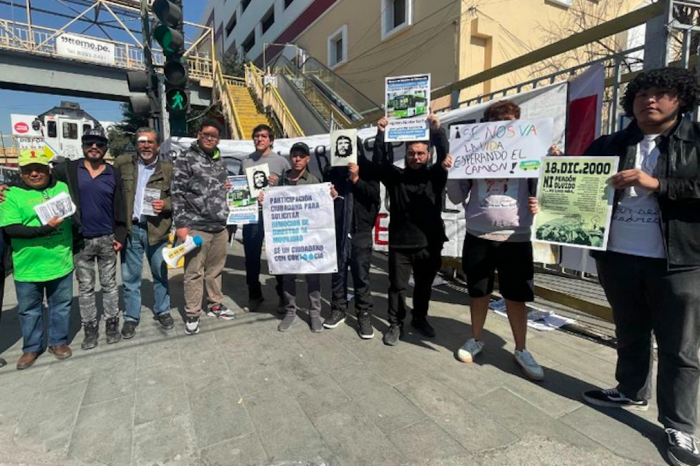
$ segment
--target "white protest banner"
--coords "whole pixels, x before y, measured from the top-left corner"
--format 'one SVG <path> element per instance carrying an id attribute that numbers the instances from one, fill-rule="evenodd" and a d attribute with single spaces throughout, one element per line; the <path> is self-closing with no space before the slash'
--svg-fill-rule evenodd
<path id="1" fill-rule="evenodd" d="M 229 215 L 226 224 L 233 225 L 257 224 L 259 216 L 259 204 L 257 199 L 251 197 L 247 178 L 244 174 L 240 176 L 231 176 L 227 178 L 231 183 L 231 188 L 227 194 L 227 198 L 229 209 Z"/>
<path id="2" fill-rule="evenodd" d="M 325 274 L 337 272 L 337 260 L 335 230 L 334 202 L 330 194 L 330 183 L 321 184 L 273 187 L 266 190 L 263 207 L 266 252 L 270 273 L 274 275 L 289 274 Z"/>
<path id="3" fill-rule="evenodd" d="M 331 166 L 336 167 L 346 167 L 350 163 L 357 164 L 357 154 L 358 150 L 357 145 L 357 136 L 358 130 L 339 130 L 331 133 Z"/>
<path id="4" fill-rule="evenodd" d="M 537 120 L 512 120 L 462 125 L 454 125 L 450 127 L 450 147 L 453 159 L 453 167 L 447 176 L 451 179 L 486 178 L 535 178 L 539 176 L 542 157 L 546 156 L 553 143 L 553 119 L 539 119 Z"/>
<path id="5" fill-rule="evenodd" d="M 386 132 L 386 141 L 391 142 L 429 139 L 429 128 L 427 120 L 430 107 L 430 92 L 431 74 L 393 77 L 387 77 L 385 84 L 385 100 L 386 116 L 389 122 Z"/>
<path id="6" fill-rule="evenodd" d="M 245 170 L 251 197 L 257 198 L 258 194 L 269 185 L 269 179 L 270 173 L 268 164 L 263 164 L 249 167 Z"/>
<path id="7" fill-rule="evenodd" d="M 77 35 L 66 33 L 62 33 L 56 39 L 56 51 L 57 55 L 78 60 L 87 61 L 108 65 L 115 65 L 115 48 L 114 44 L 102 41 L 92 39 Z"/>

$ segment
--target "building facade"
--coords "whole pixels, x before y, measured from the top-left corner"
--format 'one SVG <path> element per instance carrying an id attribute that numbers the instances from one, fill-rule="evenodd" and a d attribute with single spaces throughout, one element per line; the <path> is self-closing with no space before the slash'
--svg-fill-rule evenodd
<path id="1" fill-rule="evenodd" d="M 219 50 L 238 53 L 261 65 L 269 61 L 283 47 L 266 45 L 274 43 L 294 43 L 307 56 L 316 58 L 374 101 L 382 104 L 384 77 L 430 72 L 434 88 L 462 79 L 558 40 L 591 26 L 626 13 L 643 5 L 642 0 L 305 0 L 211 0 L 207 6 L 206 20 L 215 27 Z M 500 89 L 555 69 L 558 65 L 554 63 L 542 63 L 464 90 L 461 97 L 466 98 Z M 591 59 L 592 53 L 578 51 L 580 56 L 562 57 L 564 67 Z"/>

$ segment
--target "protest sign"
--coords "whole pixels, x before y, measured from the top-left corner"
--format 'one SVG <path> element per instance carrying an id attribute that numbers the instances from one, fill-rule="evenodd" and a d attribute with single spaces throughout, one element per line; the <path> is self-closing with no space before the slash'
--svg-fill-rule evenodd
<path id="1" fill-rule="evenodd" d="M 389 121 L 386 131 L 386 141 L 391 142 L 429 139 L 429 128 L 427 120 L 430 107 L 430 86 L 431 78 L 430 74 L 395 77 L 386 77 L 385 100 L 386 116 Z"/>
<path id="2" fill-rule="evenodd" d="M 266 252 L 270 273 L 274 275 L 287 274 L 325 274 L 337 272 L 337 257 L 336 250 L 334 204 L 330 194 L 330 183 L 321 184 L 273 187 L 266 190 L 263 208 Z"/>
<path id="3" fill-rule="evenodd" d="M 542 157 L 546 155 L 553 142 L 553 119 L 540 119 L 536 120 L 513 120 L 450 126 L 450 146 L 453 159 L 453 167 L 447 176 L 451 179 L 482 178 L 536 178 L 539 174 Z"/>
<path id="4" fill-rule="evenodd" d="M 4 184 L 11 185 L 17 183 L 21 180 L 20 174 L 18 168 L 2 166 L 0 168 L 0 184 Z"/>
<path id="5" fill-rule="evenodd" d="M 339 130 L 331 133 L 331 166 L 336 167 L 346 167 L 350 163 L 357 164 L 357 154 L 358 150 L 357 143 L 357 130 Z"/>
<path id="6" fill-rule="evenodd" d="M 66 218 L 74 214 L 76 210 L 76 207 L 67 193 L 61 192 L 61 193 L 41 204 L 35 206 L 34 208 L 42 224 L 43 225 L 47 225 L 50 220 L 55 217 L 62 219 Z"/>
<path id="7" fill-rule="evenodd" d="M 142 203 L 142 207 L 141 214 L 147 216 L 158 216 L 153 207 L 152 202 L 155 200 L 159 200 L 161 194 L 160 189 L 144 188 L 144 194 Z"/>
<path id="8" fill-rule="evenodd" d="M 229 214 L 227 224 L 232 225 L 258 224 L 259 203 L 257 199 L 251 197 L 247 177 L 244 175 L 227 177 L 231 183 L 231 187 L 227 194 L 227 198 L 229 209 Z"/>
<path id="9" fill-rule="evenodd" d="M 543 166 L 538 185 L 538 196 L 539 212 L 535 218 L 532 237 L 533 241 L 597 250 L 606 250 L 610 226 L 614 191 L 609 181 L 610 177 L 617 172 L 619 157 L 610 156 L 600 157 L 563 156 L 542 158 Z"/>
<path id="10" fill-rule="evenodd" d="M 249 167 L 245 170 L 251 197 L 257 198 L 258 194 L 264 189 L 269 186 L 269 179 L 270 173 L 268 164 L 263 164 Z"/>

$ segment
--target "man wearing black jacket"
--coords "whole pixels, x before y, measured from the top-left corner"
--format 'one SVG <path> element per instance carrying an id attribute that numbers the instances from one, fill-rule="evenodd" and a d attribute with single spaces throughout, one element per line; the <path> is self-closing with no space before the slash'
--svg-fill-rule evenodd
<path id="1" fill-rule="evenodd" d="M 668 441 L 668 457 L 673 465 L 700 465 L 700 454 L 695 436 L 700 366 L 698 351 L 700 347 L 700 153 L 700 126 L 682 118 L 683 114 L 697 107 L 700 90 L 695 76 L 689 70 L 678 68 L 662 68 L 639 74 L 628 86 L 620 104 L 633 120 L 625 130 L 598 139 L 587 150 L 587 155 L 616 155 L 620 157 L 620 171 L 610 179 L 615 190 L 613 215 L 607 251 L 594 253 L 600 280 L 612 309 L 616 327 L 618 361 L 616 370 L 617 388 L 589 391 L 583 394 L 585 401 L 598 406 L 642 410 L 647 410 L 650 396 L 653 355 L 651 338 L 653 331 L 658 347 L 657 399 L 660 423 L 664 426 Z"/>
<path id="2" fill-rule="evenodd" d="M 371 164 L 365 157 L 361 142 L 358 138 L 358 164 L 351 163 L 346 167 L 331 167 L 325 172 L 324 181 L 332 183 L 338 193 L 334 203 L 338 265 L 338 272 L 332 275 L 331 316 L 323 322 L 323 326 L 328 329 L 335 328 L 344 321 L 348 305 L 347 296 L 347 276 L 349 267 L 353 278 L 355 306 L 358 319 L 358 333 L 362 339 L 370 339 L 374 337 L 371 321 L 371 314 L 373 305 L 369 280 L 370 263 L 372 254 L 372 233 L 380 203 L 379 182 L 370 175 Z"/>
<path id="3" fill-rule="evenodd" d="M 100 127 L 86 131 L 81 140 L 85 158 L 58 164 L 53 172 L 57 180 L 64 182 L 68 185 L 71 197 L 77 209 L 73 219 L 73 226 L 75 243 L 74 254 L 75 269 L 79 287 L 79 303 L 85 336 L 81 346 L 84 350 L 95 348 L 98 342 L 98 328 L 97 309 L 95 300 L 96 262 L 102 291 L 107 343 L 114 343 L 120 340 L 117 276 L 117 252 L 121 250 L 126 241 L 126 208 L 120 172 L 104 161 L 108 140 Z"/>
<path id="4" fill-rule="evenodd" d="M 392 346 L 397 345 L 403 330 L 403 321 L 406 315 L 405 297 L 411 272 L 413 272 L 415 282 L 411 325 L 424 336 L 430 338 L 435 337 L 435 331 L 427 320 L 427 316 L 433 281 L 441 265 L 441 252 L 446 239 L 441 215 L 444 191 L 447 180 L 447 170 L 443 164 L 448 156 L 449 146 L 446 133 L 435 116 L 430 115 L 430 141 L 415 141 L 406 143 L 405 169 L 394 166 L 392 145 L 385 143 L 384 137 L 388 119 L 380 118 L 374 148 L 373 169 L 386 188 L 390 199 L 389 249 L 389 316 L 390 328 L 384 336 L 384 344 Z M 436 148 L 437 162 L 431 165 L 431 146 Z"/>

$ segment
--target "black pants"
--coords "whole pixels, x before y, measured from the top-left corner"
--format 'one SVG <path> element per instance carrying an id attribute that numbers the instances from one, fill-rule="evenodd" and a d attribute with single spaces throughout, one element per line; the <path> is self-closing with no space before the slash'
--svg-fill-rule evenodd
<path id="1" fill-rule="evenodd" d="M 368 241 L 352 241 L 350 258 L 344 258 L 342 254 L 339 254 L 338 261 L 338 272 L 332 275 L 332 289 L 331 306 L 332 310 L 346 312 L 348 307 L 347 295 L 348 293 L 348 286 L 347 281 L 349 267 L 352 277 L 354 290 L 355 308 L 358 316 L 366 316 L 372 311 L 373 305 L 370 286 L 369 282 L 370 278 L 370 269 L 372 253 L 372 246 L 371 237 Z"/>
<path id="2" fill-rule="evenodd" d="M 630 398 L 649 399 L 651 395 L 651 380 L 653 356 L 651 336 L 653 330 L 658 346 L 657 398 L 660 423 L 665 427 L 673 428 L 694 435 L 697 413 L 697 401 L 700 378 L 700 361 L 698 357 L 700 346 L 700 268 L 678 271 L 668 271 L 665 260 L 647 258 L 615 253 L 607 253 L 604 259 L 596 261 L 600 281 L 612 308 L 616 329 L 618 358 L 616 372 L 619 391 Z"/>
<path id="3" fill-rule="evenodd" d="M 261 256 L 264 239 L 264 228 L 262 212 L 259 213 L 259 223 L 247 225 L 243 225 L 243 240 L 245 256 L 246 278 L 249 294 L 249 299 L 257 299 L 262 297 L 262 290 L 260 281 L 259 281 L 261 269 Z M 283 297 L 281 276 L 276 276 L 276 293 L 281 298 Z"/>
<path id="4" fill-rule="evenodd" d="M 406 307 L 405 300 L 411 272 L 413 272 L 415 283 L 414 287 L 412 316 L 414 320 L 421 320 L 427 316 L 432 289 L 432 284 L 442 264 L 441 248 L 400 249 L 390 248 L 389 255 L 389 276 L 390 286 L 388 291 L 389 301 L 388 311 L 390 325 L 401 325 L 406 316 Z"/>
<path id="5" fill-rule="evenodd" d="M 308 274 L 304 276 L 306 280 L 309 303 L 309 312 L 310 316 L 319 316 L 321 311 L 321 290 L 320 275 L 316 274 Z M 285 309 L 288 314 L 294 314 L 298 307 L 296 294 L 296 275 L 281 275 L 283 286 L 285 302 Z"/>

